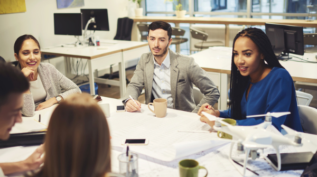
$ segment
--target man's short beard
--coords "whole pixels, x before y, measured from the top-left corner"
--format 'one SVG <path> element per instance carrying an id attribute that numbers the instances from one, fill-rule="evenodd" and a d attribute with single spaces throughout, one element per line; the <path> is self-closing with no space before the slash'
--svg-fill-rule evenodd
<path id="1" fill-rule="evenodd" d="M 152 54 L 156 57 L 160 57 L 164 56 L 167 52 L 169 45 L 167 45 L 163 53 L 159 55 L 156 55 Z"/>

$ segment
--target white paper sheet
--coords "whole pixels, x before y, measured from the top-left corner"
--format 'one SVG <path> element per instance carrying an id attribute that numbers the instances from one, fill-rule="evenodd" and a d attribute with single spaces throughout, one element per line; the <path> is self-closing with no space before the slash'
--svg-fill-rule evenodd
<path id="1" fill-rule="evenodd" d="M 36 116 L 35 114 L 34 119 L 38 120 L 39 115 L 41 114 L 41 123 L 47 126 L 48 126 L 51 116 L 53 112 L 57 106 L 58 105 L 54 105 L 50 107 L 43 110 L 37 111 L 36 112 Z"/>
<path id="2" fill-rule="evenodd" d="M 199 121 L 199 116 L 195 113 L 191 113 L 169 109 L 167 111 L 167 116 L 164 118 L 156 118 L 153 113 L 149 111 L 146 105 L 142 105 L 142 111 L 138 113 L 130 113 L 126 112 L 113 114 L 110 119 L 107 119 L 109 123 L 111 132 L 113 146 L 122 146 L 121 143 L 123 139 L 130 138 L 145 138 L 149 140 L 149 144 L 146 146 L 130 146 L 130 150 L 140 153 L 165 161 L 170 161 L 185 155 L 193 154 L 203 150 L 205 150 L 227 142 L 222 142 L 210 141 L 216 137 L 216 134 L 206 133 L 198 133 L 178 132 L 178 130 L 189 130 L 191 126 L 194 130 L 195 128 L 205 126 L 205 124 Z M 182 143 L 184 144 L 177 144 Z"/>
<path id="3" fill-rule="evenodd" d="M 23 117 L 22 119 L 22 123 L 16 123 L 14 127 L 12 129 L 10 133 L 12 134 L 19 133 L 24 133 L 38 131 L 45 130 L 46 128 L 46 126 L 36 121 L 32 118 L 27 118 Z"/>

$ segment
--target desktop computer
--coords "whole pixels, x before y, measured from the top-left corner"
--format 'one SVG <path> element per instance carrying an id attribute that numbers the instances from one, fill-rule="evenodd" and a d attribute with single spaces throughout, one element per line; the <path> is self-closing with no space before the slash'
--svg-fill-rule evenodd
<path id="1" fill-rule="evenodd" d="M 90 30 L 94 30 L 109 31 L 109 25 L 108 14 L 107 9 L 81 9 L 83 26 L 83 29 L 85 29 L 85 27 L 88 21 L 92 18 L 94 18 L 95 23 L 90 23 L 87 29 Z"/>
<path id="2" fill-rule="evenodd" d="M 266 33 L 272 45 L 273 49 L 279 60 L 286 60 L 290 59 L 289 54 L 290 53 L 301 55 L 304 55 L 304 42 L 303 27 L 295 26 L 284 25 L 274 24 L 270 24 L 266 23 L 265 25 Z"/>
<path id="3" fill-rule="evenodd" d="M 109 31 L 109 25 L 108 14 L 107 9 L 81 9 L 82 16 L 82 20 L 84 32 L 83 39 L 84 37 L 84 42 L 88 40 L 88 45 L 93 46 L 95 45 L 95 42 L 94 35 L 87 36 L 87 30 L 90 30 Z"/>
<path id="4" fill-rule="evenodd" d="M 79 37 L 80 36 L 82 35 L 82 17 L 81 13 L 54 13 L 54 31 L 55 35 L 74 35 L 77 39 L 78 40 L 74 43 L 76 47 L 77 46 L 81 44 Z"/>
<path id="5" fill-rule="evenodd" d="M 82 34 L 82 20 L 81 13 L 54 13 L 54 31 L 55 35 L 68 35 L 81 36 Z"/>

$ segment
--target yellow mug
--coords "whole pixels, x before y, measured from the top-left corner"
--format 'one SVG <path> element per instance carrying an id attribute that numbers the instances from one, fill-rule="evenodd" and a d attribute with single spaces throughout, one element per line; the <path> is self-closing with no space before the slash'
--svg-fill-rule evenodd
<path id="1" fill-rule="evenodd" d="M 217 135 L 219 138 L 229 139 L 232 139 L 232 136 L 229 134 L 219 131 L 218 130 Z M 225 119 L 221 120 L 231 125 L 236 125 L 236 120 L 232 119 L 227 118 L 229 119 Z M 221 124 L 221 126 L 225 126 L 227 125 Z"/>

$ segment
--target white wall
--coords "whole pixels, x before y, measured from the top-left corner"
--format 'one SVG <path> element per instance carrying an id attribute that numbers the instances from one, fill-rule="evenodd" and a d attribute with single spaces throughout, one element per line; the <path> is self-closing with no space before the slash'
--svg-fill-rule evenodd
<path id="1" fill-rule="evenodd" d="M 31 34 L 35 36 L 39 41 L 42 48 L 58 45 L 58 44 L 74 42 L 77 40 L 72 36 L 54 35 L 54 28 L 53 13 L 66 13 L 70 12 L 74 13 L 79 13 L 81 8 L 107 8 L 108 10 L 109 21 L 110 31 L 96 31 L 96 36 L 105 39 L 113 39 L 116 33 L 117 24 L 117 20 L 119 17 L 123 17 L 127 15 L 127 5 L 129 4 L 129 0 L 85 0 L 85 6 L 75 8 L 57 9 L 56 0 L 25 0 L 26 4 L 26 12 L 22 13 L 0 14 L 0 55 L 8 61 L 15 61 L 14 55 L 13 46 L 16 39 L 20 36 L 24 34 Z"/>

